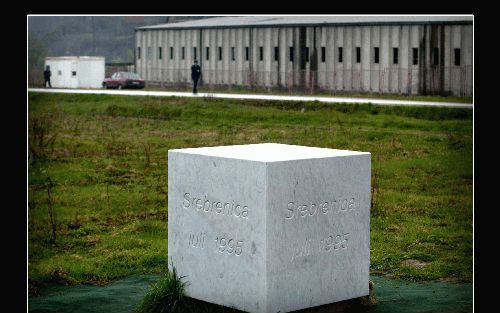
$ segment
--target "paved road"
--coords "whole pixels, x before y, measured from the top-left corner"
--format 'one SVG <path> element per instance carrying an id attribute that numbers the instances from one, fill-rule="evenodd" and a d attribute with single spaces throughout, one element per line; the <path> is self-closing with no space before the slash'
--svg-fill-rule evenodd
<path id="1" fill-rule="evenodd" d="M 254 94 L 237 94 L 215 93 L 198 93 L 197 95 L 187 92 L 153 91 L 135 90 L 126 90 L 86 89 L 55 89 L 33 88 L 29 88 L 28 91 L 36 92 L 59 93 L 95 94 L 125 95 L 136 96 L 161 96 L 192 97 L 209 97 L 216 98 L 239 99 L 277 100 L 282 101 L 316 101 L 330 103 L 371 103 L 375 105 L 415 106 L 436 106 L 458 108 L 464 108 L 473 109 L 473 104 L 446 102 L 413 101 L 401 100 L 374 99 L 366 98 L 331 97 L 297 96 Z"/>

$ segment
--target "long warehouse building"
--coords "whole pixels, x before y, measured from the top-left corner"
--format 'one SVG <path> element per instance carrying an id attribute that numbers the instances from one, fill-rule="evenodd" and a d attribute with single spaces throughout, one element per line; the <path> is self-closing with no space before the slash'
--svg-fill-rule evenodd
<path id="1" fill-rule="evenodd" d="M 318 91 L 325 90 L 332 92 L 362 92 L 408 94 L 431 94 L 471 96 L 473 88 L 473 16 L 242 16 L 238 17 L 219 17 L 136 28 L 136 47 L 135 60 L 137 73 L 149 82 L 165 84 L 183 84 L 191 82 L 190 68 L 196 58 L 202 69 L 201 83 L 212 85 L 254 86 L 290 88 Z"/>

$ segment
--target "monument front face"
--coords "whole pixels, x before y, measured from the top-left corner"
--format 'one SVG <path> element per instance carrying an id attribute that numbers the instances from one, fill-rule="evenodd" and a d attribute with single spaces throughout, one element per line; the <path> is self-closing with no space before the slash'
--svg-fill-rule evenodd
<path id="1" fill-rule="evenodd" d="M 183 153 L 169 152 L 168 195 L 168 243 L 169 267 L 172 262 L 181 276 L 186 276 L 184 280 L 188 282 L 187 293 L 190 297 L 252 312 L 265 312 L 265 277 L 266 273 L 265 258 L 265 164 L 233 159 Z"/>
<path id="2" fill-rule="evenodd" d="M 187 296 L 251 312 L 286 312 L 362 296 L 368 295 L 369 257 L 370 153 L 274 144 L 259 144 L 172 150 L 169 151 L 168 249 L 169 267 L 173 264 L 188 283 Z"/>

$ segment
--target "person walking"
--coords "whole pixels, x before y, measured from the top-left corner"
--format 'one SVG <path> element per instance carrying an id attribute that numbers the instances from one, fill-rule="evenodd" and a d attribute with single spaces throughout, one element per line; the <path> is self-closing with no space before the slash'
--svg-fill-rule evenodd
<path id="1" fill-rule="evenodd" d="M 45 70 L 44 73 L 44 88 L 46 88 L 48 82 L 49 88 L 52 88 L 50 80 L 51 75 L 50 66 L 47 65 Z"/>
<path id="2" fill-rule="evenodd" d="M 193 82 L 193 94 L 197 94 L 197 87 L 198 81 L 201 75 L 201 69 L 199 65 L 197 60 L 194 60 L 194 64 L 191 67 L 191 75 Z"/>

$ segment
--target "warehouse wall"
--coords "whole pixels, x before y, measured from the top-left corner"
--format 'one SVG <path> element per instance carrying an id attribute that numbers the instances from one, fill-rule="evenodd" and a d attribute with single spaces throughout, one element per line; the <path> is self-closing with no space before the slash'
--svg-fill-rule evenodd
<path id="1" fill-rule="evenodd" d="M 169 30 L 142 30 L 136 32 L 137 46 L 141 50 L 140 57 L 136 52 L 137 72 L 147 80 L 171 84 L 190 82 L 190 67 L 194 59 L 194 47 L 202 69 L 202 84 L 235 85 L 293 88 L 303 88 L 309 90 L 318 90 L 412 94 L 441 94 L 472 95 L 472 25 L 375 25 L 370 26 L 266 27 Z M 455 48 L 460 49 L 460 65 L 455 65 Z M 413 63 L 413 48 L 418 48 L 417 64 Z M 434 48 L 439 49 L 438 64 L 434 62 Z M 379 50 L 378 64 L 374 61 L 376 46 Z M 275 61 L 275 47 L 278 47 L 279 58 Z M 326 57 L 322 60 L 322 47 L 325 47 Z M 245 60 L 247 46 L 249 50 L 249 59 Z M 309 48 L 309 60 L 305 54 L 305 48 Z M 342 48 L 342 60 L 339 60 L 339 48 Z M 293 63 L 289 58 L 293 46 Z M 394 48 L 398 49 L 395 63 Z M 207 46 L 209 50 L 208 60 L 206 54 Z M 264 56 L 261 61 L 261 48 Z M 184 58 L 181 52 L 184 46 Z M 222 51 L 222 60 L 218 57 Z M 170 55 L 173 48 L 173 59 Z M 159 46 L 162 50 L 160 57 Z"/>

